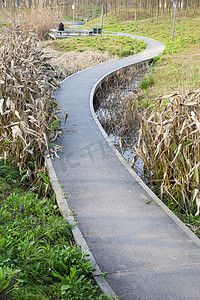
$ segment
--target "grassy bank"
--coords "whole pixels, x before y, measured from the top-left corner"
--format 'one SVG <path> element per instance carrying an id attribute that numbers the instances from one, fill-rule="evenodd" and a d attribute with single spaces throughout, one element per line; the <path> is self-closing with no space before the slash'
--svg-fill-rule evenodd
<path id="1" fill-rule="evenodd" d="M 102 53 L 108 53 L 110 57 L 116 56 L 120 57 L 124 57 L 136 54 L 144 50 L 146 45 L 143 41 L 139 41 L 135 39 L 129 37 L 117 36 L 102 36 L 98 35 L 100 36 L 82 37 L 72 38 L 57 40 L 52 43 L 53 48 L 60 51 L 64 52 L 73 51 L 81 52 L 90 51 L 98 51 Z"/>
<path id="2" fill-rule="evenodd" d="M 161 16 L 157 19 L 129 20 L 125 20 L 122 11 L 119 16 L 114 14 L 104 17 L 104 30 L 107 31 L 107 30 L 121 32 L 125 32 L 150 37 L 162 42 L 167 46 L 164 52 L 160 57 L 156 59 L 153 67 L 151 73 L 155 82 L 151 87 L 144 89 L 142 97 L 146 99 L 153 98 L 161 94 L 165 94 L 175 90 L 183 92 L 189 89 L 194 89 L 199 87 L 200 72 L 199 71 L 200 64 L 199 63 L 199 44 L 200 38 L 199 34 L 200 18 L 200 11 L 196 11 L 195 15 L 190 10 L 187 19 L 184 15 L 182 11 L 177 11 L 174 40 L 172 44 L 173 19 L 170 14 Z M 91 28 L 94 22 L 90 22 L 87 24 L 87 28 Z M 96 24 L 100 23 L 100 18 L 95 20 Z"/>

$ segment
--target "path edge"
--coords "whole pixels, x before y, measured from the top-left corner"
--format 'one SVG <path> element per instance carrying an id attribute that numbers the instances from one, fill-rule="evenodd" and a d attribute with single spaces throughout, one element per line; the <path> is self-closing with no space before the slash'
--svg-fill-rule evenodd
<path id="1" fill-rule="evenodd" d="M 55 193 L 57 202 L 60 212 L 62 216 L 72 227 L 72 233 L 77 245 L 81 247 L 82 251 L 87 254 L 89 260 L 94 267 L 94 278 L 101 291 L 113 299 L 119 299 L 107 281 L 106 278 L 102 277 L 102 273 L 80 230 L 73 216 L 73 213 L 68 205 L 67 200 L 63 191 L 62 190 L 56 175 L 50 155 L 44 159 L 45 161 L 52 187 Z M 92 116 L 102 134 L 115 154 L 131 175 L 140 185 L 144 189 L 154 202 L 156 202 L 161 209 L 166 213 L 179 228 L 183 230 L 188 237 L 200 248 L 200 241 L 192 231 L 170 210 L 152 191 L 133 170 L 125 160 L 111 141 L 98 120 L 93 106 L 93 100 L 95 92 L 97 88 L 106 77 L 110 76 L 120 69 L 120 67 L 106 74 L 99 79 L 94 85 L 90 93 L 89 103 Z M 151 60 L 151 59 L 145 59 L 139 62 L 131 64 L 128 64 L 121 68 L 122 70 L 129 67 L 135 64 L 140 63 Z M 62 82 L 66 80 L 71 77 L 85 70 L 81 70 L 76 73 L 69 76 L 62 81 Z M 89 68 L 93 68 L 93 66 Z"/>
<path id="2" fill-rule="evenodd" d="M 118 299 L 118 297 L 109 284 L 106 279 L 107 278 L 102 277 L 102 273 L 93 255 L 88 246 L 86 241 L 83 236 L 73 216 L 73 213 L 70 208 L 64 193 L 62 190 L 53 166 L 52 160 L 51 159 L 49 155 L 47 158 L 46 156 L 45 162 L 48 172 L 52 187 L 55 193 L 58 207 L 63 218 L 65 220 L 72 226 L 71 231 L 72 229 L 72 233 L 77 245 L 81 247 L 82 252 L 85 253 L 88 258 L 90 262 L 94 267 L 94 279 L 101 290 L 102 292 L 112 299 Z"/>
<path id="3" fill-rule="evenodd" d="M 144 182 L 136 173 L 125 160 L 109 138 L 98 119 L 96 114 L 94 110 L 93 101 L 95 93 L 95 92 L 98 87 L 105 79 L 113 74 L 120 69 L 116 69 L 116 70 L 110 72 L 103 76 L 96 82 L 91 91 L 89 100 L 90 102 L 90 110 L 93 118 L 102 134 L 113 151 L 114 153 L 131 175 L 146 192 L 151 198 L 171 219 L 200 249 L 200 240 L 182 221 L 163 203 L 156 195 Z M 151 60 L 149 59 L 135 63 L 131 64 L 122 68 L 123 69 L 127 68 L 136 64 L 144 62 Z"/>

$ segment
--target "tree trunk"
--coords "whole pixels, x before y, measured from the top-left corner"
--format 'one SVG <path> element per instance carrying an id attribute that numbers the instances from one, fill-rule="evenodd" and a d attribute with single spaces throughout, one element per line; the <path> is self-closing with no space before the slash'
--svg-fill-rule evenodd
<path id="1" fill-rule="evenodd" d="M 159 7 L 160 3 L 159 2 L 161 1 L 157 0 L 157 14 L 156 19 L 158 19 L 159 15 Z"/>

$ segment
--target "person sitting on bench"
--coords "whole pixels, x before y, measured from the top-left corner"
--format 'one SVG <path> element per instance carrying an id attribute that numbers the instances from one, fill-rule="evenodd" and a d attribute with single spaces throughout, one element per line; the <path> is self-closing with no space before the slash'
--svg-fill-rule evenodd
<path id="1" fill-rule="evenodd" d="M 60 31 L 64 31 L 64 24 L 61 22 L 59 25 L 58 30 Z"/>

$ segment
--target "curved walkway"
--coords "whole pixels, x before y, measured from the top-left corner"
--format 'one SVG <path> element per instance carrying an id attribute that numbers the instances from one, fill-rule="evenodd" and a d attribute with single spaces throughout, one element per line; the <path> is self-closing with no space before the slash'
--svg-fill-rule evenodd
<path id="1" fill-rule="evenodd" d="M 62 83 L 62 88 L 56 92 L 57 101 L 61 109 L 67 110 L 69 117 L 63 129 L 63 136 L 58 142 L 63 148 L 60 158 L 53 161 L 53 165 L 60 184 L 67 196 L 67 200 L 83 235 L 89 246 L 101 271 L 107 273 L 106 278 L 111 287 L 122 300 L 189 300 L 200 299 L 200 242 L 161 202 L 138 177 L 120 156 L 116 150 L 110 143 L 105 133 L 97 121 L 91 104 L 95 87 L 101 78 L 117 69 L 139 62 L 147 60 L 162 53 L 164 46 L 155 40 L 141 37 L 136 37 L 145 40 L 148 46 L 146 50 L 132 57 L 110 62 L 87 69 L 68 78 Z"/>

